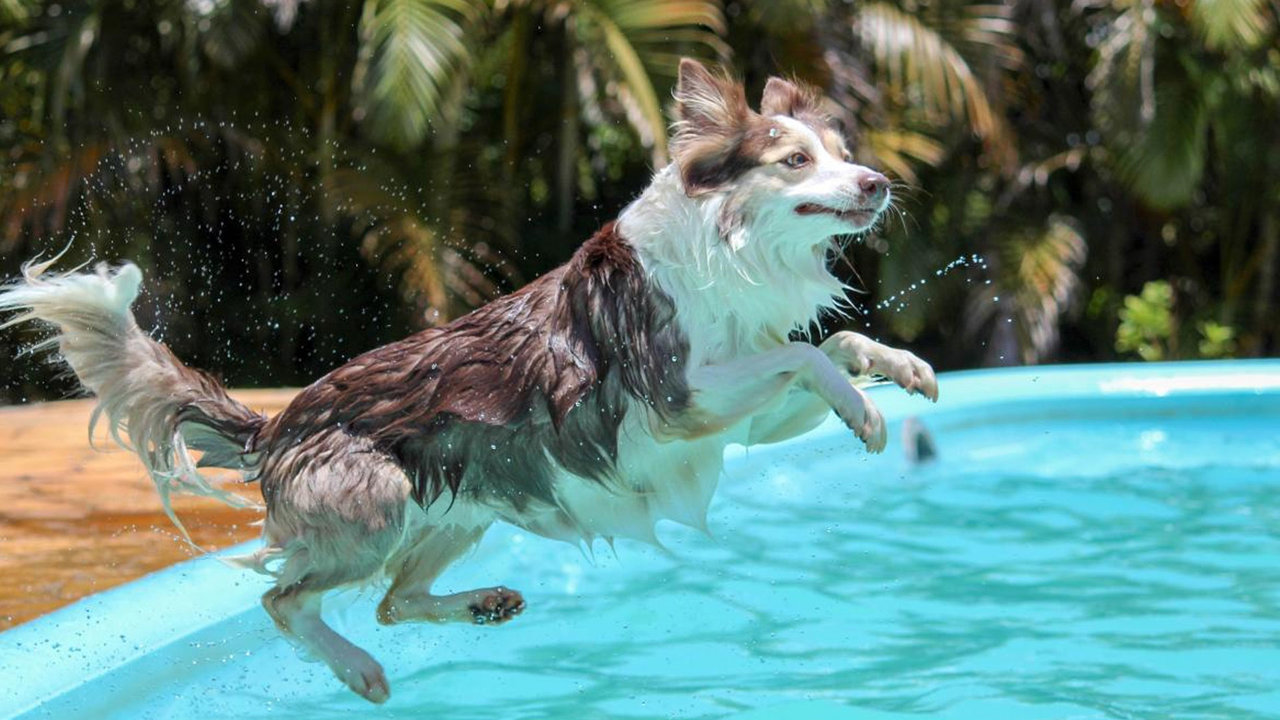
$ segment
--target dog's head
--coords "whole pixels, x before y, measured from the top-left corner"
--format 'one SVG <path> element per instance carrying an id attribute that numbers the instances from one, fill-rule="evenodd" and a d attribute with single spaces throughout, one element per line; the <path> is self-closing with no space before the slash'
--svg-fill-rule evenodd
<path id="1" fill-rule="evenodd" d="M 884 175 L 854 163 L 845 142 L 821 109 L 818 93 L 776 76 L 768 80 L 758 113 L 749 108 L 741 84 L 714 74 L 698 62 L 686 58 L 680 63 L 678 84 L 675 93 L 677 120 L 671 148 L 687 195 L 692 198 L 720 198 L 718 223 L 722 235 L 733 244 L 762 240 L 810 247 L 825 244 L 832 236 L 863 232 L 871 227 L 890 203 L 889 181 Z"/>

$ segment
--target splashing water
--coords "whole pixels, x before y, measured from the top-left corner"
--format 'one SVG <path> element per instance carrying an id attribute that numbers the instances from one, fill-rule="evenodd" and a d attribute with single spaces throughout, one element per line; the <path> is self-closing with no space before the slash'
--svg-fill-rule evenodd
<path id="1" fill-rule="evenodd" d="M 948 276 L 958 269 L 974 270 L 970 276 L 965 278 L 966 285 L 972 283 L 975 275 L 982 278 L 989 270 L 988 262 L 982 255 L 975 253 L 960 255 L 942 267 L 934 271 L 933 276 L 936 281 Z M 905 288 L 888 296 L 874 305 L 873 310 L 900 312 L 906 309 L 912 296 L 924 290 L 929 282 L 929 277 L 923 277 L 911 283 Z M 869 319 L 872 310 L 857 303 L 853 303 L 853 310 L 865 319 Z M 982 283 L 989 286 L 992 280 L 983 277 Z"/>

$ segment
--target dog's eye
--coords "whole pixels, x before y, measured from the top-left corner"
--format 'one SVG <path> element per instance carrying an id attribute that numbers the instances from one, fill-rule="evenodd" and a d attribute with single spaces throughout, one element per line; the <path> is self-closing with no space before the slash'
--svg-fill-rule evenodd
<path id="1" fill-rule="evenodd" d="M 847 150 L 841 150 L 841 157 L 844 163 L 851 163 L 853 160 L 851 153 Z"/>
<path id="2" fill-rule="evenodd" d="M 809 164 L 810 160 L 809 156 L 802 152 L 797 152 L 792 154 L 785 159 L 785 164 L 794 169 L 802 167 Z"/>

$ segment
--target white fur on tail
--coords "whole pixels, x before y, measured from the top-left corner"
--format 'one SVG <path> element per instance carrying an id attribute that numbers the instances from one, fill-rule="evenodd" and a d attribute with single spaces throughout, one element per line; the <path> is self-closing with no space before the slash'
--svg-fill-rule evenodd
<path id="1" fill-rule="evenodd" d="M 141 332 L 130 310 L 143 278 L 138 268 L 128 263 L 114 270 L 101 263 L 93 272 L 45 273 L 57 259 L 24 265 L 22 279 L 0 290 L 0 311 L 17 310 L 21 312 L 0 327 L 7 327 L 36 319 L 57 327 L 57 335 L 35 346 L 33 350 L 56 348 L 84 386 L 97 396 L 98 403 L 90 423 L 90 432 L 105 415 L 112 439 L 139 456 L 158 489 L 166 513 L 190 542 L 190 536 L 171 508 L 170 495 L 175 491 L 212 497 L 236 507 L 253 507 L 252 502 L 212 485 L 199 472 L 187 445 L 226 456 L 226 447 L 234 443 L 243 451 L 244 440 L 263 418 L 227 396 L 222 387 L 210 377 L 183 366 L 168 349 Z"/>

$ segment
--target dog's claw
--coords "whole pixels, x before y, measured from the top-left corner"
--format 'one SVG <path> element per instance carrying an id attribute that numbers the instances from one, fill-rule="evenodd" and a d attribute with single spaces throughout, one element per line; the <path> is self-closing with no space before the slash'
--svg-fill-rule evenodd
<path id="1" fill-rule="evenodd" d="M 869 453 L 878 453 L 883 451 L 887 443 L 887 432 L 882 414 L 873 402 L 865 394 L 853 387 L 849 387 L 851 400 L 847 405 L 843 404 L 835 408 L 837 414 L 864 444 Z"/>
<path id="2" fill-rule="evenodd" d="M 879 410 L 874 405 L 868 404 L 867 409 L 867 419 L 863 426 L 862 431 L 859 435 L 870 453 L 877 454 L 883 451 L 887 444 L 887 432 L 883 418 Z"/>

